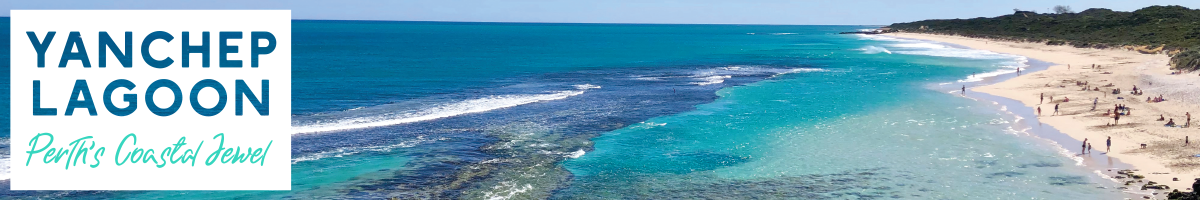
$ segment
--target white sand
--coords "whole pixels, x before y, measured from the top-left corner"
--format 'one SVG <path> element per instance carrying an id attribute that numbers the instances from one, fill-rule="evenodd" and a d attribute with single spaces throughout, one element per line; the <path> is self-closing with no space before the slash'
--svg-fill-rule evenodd
<path id="1" fill-rule="evenodd" d="M 1194 118 L 1200 118 L 1200 77 L 1195 73 L 1186 73 L 1182 75 L 1170 75 L 1169 58 L 1161 54 L 1144 54 L 1123 49 L 1106 50 L 989 40 L 954 36 L 907 33 L 887 34 L 896 37 L 944 42 L 965 46 L 970 48 L 1024 56 L 1057 64 L 1046 70 L 1030 73 L 992 85 L 979 87 L 972 90 L 1017 100 L 1032 108 L 1042 108 L 1042 115 L 1037 119 L 1078 140 L 1088 139 L 1098 153 L 1105 151 L 1105 139 L 1112 136 L 1113 146 L 1109 156 L 1130 164 L 1140 171 L 1135 174 L 1144 175 L 1148 179 L 1181 191 L 1189 191 L 1194 179 L 1200 177 L 1200 158 L 1192 156 L 1200 153 L 1200 138 L 1189 138 L 1199 144 L 1184 146 L 1184 136 L 1200 136 L 1200 128 L 1176 128 L 1164 127 L 1165 121 L 1156 121 L 1161 115 L 1181 125 L 1185 123 L 1185 112 L 1193 112 Z M 1104 114 L 1116 104 L 1124 104 L 1132 109 L 1130 116 L 1121 116 L 1119 126 L 1105 126 L 1114 119 Z M 1085 86 L 1076 86 L 1075 81 L 1087 81 L 1089 88 L 1114 84 L 1110 87 L 1100 87 L 1100 91 L 1080 91 Z M 1167 101 L 1156 103 L 1147 103 L 1145 98 L 1163 95 Z M 1145 93 L 1139 96 L 1129 94 L 1134 84 Z M 1055 104 L 1060 104 L 1062 115 L 1051 116 Z M 1067 150 L 1079 150 L 1079 144 L 1063 144 Z M 1046 99 L 1044 103 L 1039 100 L 1041 94 L 1054 97 L 1054 102 Z M 1093 98 L 1100 98 L 1096 110 L 1092 111 Z M 1111 94 L 1112 90 L 1120 88 L 1122 93 L 1118 95 Z M 1100 65 L 1100 69 L 1091 69 L 1092 64 Z M 1141 149 L 1139 144 L 1147 144 L 1147 148 Z M 1070 102 L 1061 102 L 1064 98 L 1070 98 Z M 1193 123 L 1200 123 L 1200 119 L 1192 119 Z"/>

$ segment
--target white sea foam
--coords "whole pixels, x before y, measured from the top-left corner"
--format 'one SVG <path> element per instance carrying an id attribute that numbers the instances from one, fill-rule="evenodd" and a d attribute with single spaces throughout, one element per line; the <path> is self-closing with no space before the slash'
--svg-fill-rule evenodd
<path id="1" fill-rule="evenodd" d="M 795 68 L 783 73 L 790 73 L 809 72 L 826 72 L 830 71 L 826 69 L 814 68 Z"/>
<path id="2" fill-rule="evenodd" d="M 394 145 L 361 147 L 344 147 L 322 152 L 291 159 L 293 164 L 306 161 L 319 160 L 325 158 L 336 157 L 340 157 L 357 154 L 365 152 L 386 152 L 398 148 L 404 148 L 413 147 L 420 144 L 435 141 L 444 140 L 447 138 L 426 139 L 426 136 L 418 136 L 417 140 L 405 141 Z"/>
<path id="3" fill-rule="evenodd" d="M 649 77 L 640 75 L 636 75 L 631 78 L 635 80 L 650 81 L 663 81 L 662 77 Z"/>
<path id="4" fill-rule="evenodd" d="M 701 81 L 699 82 L 693 82 L 690 84 L 699 85 L 707 85 L 723 83 L 725 79 L 732 78 L 732 76 L 726 75 L 716 75 L 712 76 L 708 76 L 696 78 Z"/>
<path id="5" fill-rule="evenodd" d="M 950 48 L 946 46 L 938 44 L 928 43 L 901 43 L 897 44 L 890 44 L 886 46 L 908 48 L 928 48 L 932 49 L 941 48 Z"/>
<path id="6" fill-rule="evenodd" d="M 945 49 L 936 49 L 914 50 L 902 50 L 892 51 L 895 53 L 901 54 L 918 55 L 961 58 L 974 59 L 1015 59 L 1022 56 L 1017 56 L 997 53 L 989 51 L 981 50 L 967 49 L 947 48 Z"/>
<path id="7" fill-rule="evenodd" d="M 984 78 L 993 77 L 1005 74 L 1011 73 L 1015 73 L 1015 70 L 1002 69 L 1000 70 L 999 70 L 983 73 L 976 74 L 972 76 L 969 76 L 963 79 L 958 80 L 957 82 L 975 82 L 982 81 Z"/>
<path id="8" fill-rule="evenodd" d="M 0 180 L 8 180 L 10 179 L 11 169 L 10 170 L 11 162 L 10 155 L 6 154 L 0 154 Z M 9 139 L 0 139 L 0 142 L 9 143 Z"/>
<path id="9" fill-rule="evenodd" d="M 582 84 L 580 85 L 574 85 L 575 88 L 580 90 L 597 89 L 601 88 L 601 86 L 594 85 L 590 84 Z"/>
<path id="10" fill-rule="evenodd" d="M 804 72 L 823 72 L 829 70 L 817 68 L 775 68 L 751 65 L 734 65 L 721 68 L 717 71 L 705 71 L 700 74 L 705 75 L 712 75 L 716 74 L 727 75 L 738 75 L 761 74 L 770 74 L 768 73 L 782 74 Z"/>
<path id="11" fill-rule="evenodd" d="M 892 54 L 892 52 L 887 49 L 882 47 L 872 46 L 868 46 L 858 49 L 858 50 L 862 51 L 867 54 L 874 54 L 883 53 Z"/>
<path id="12" fill-rule="evenodd" d="M 796 73 L 815 72 L 826 72 L 830 71 L 826 69 L 814 68 L 796 68 L 788 71 L 776 74 L 771 76 L 770 78 L 774 78 L 781 75 Z"/>
<path id="13" fill-rule="evenodd" d="M 922 55 L 944 57 L 969 58 L 972 59 L 1014 59 L 1020 56 L 999 53 L 983 50 L 955 48 L 949 46 L 925 41 L 917 40 L 904 39 L 892 37 L 875 35 L 861 35 L 862 39 L 895 42 L 899 43 L 885 45 L 891 47 L 904 48 L 904 50 L 897 50 L 891 51 L 894 53 L 916 55 Z"/>
<path id="14" fill-rule="evenodd" d="M 886 44 L 885 46 L 894 48 L 890 53 L 914 55 L 973 59 L 988 60 L 1001 60 L 996 69 L 988 72 L 980 73 L 966 77 L 956 82 L 976 82 L 981 81 L 986 78 L 993 77 L 1005 74 L 1014 73 L 1019 69 L 1025 69 L 1028 65 L 1028 57 L 999 53 L 983 50 L 956 48 L 941 44 L 916 40 L 911 40 L 882 36 L 867 36 L 866 38 L 874 40 L 896 42 L 892 44 Z M 870 52 L 868 49 L 864 51 Z"/>
<path id="15" fill-rule="evenodd" d="M 523 193 L 534 188 L 531 184 L 526 184 L 523 186 L 517 186 L 511 182 L 507 181 L 503 181 L 500 185 L 494 186 L 493 185 L 493 189 L 502 190 L 502 191 L 494 193 L 490 191 L 485 191 L 486 199 L 491 200 L 506 200 L 511 198 L 519 194 Z"/>
<path id="16" fill-rule="evenodd" d="M 981 81 L 986 78 L 998 76 L 1006 74 L 1016 73 L 1018 69 L 1022 70 L 1026 70 L 1028 59 L 1025 57 L 1016 57 L 1013 61 L 1009 62 L 1004 62 L 997 70 L 989 72 L 972 75 L 957 81 L 960 82 L 976 82 Z"/>
<path id="17" fill-rule="evenodd" d="M 576 151 L 571 153 L 571 154 L 566 155 L 566 157 L 574 159 L 574 158 L 578 158 L 586 154 L 586 151 L 580 149 Z"/>
<path id="18" fill-rule="evenodd" d="M 746 75 L 750 76 L 761 75 L 771 75 L 771 78 L 779 75 L 786 74 L 808 72 L 824 72 L 830 70 L 815 68 L 781 68 L 753 65 L 731 65 L 725 67 L 706 69 L 696 71 L 691 75 L 676 75 L 654 76 L 648 76 L 638 75 L 630 77 L 634 80 L 651 81 L 663 81 L 681 78 L 691 79 L 690 84 L 697 85 L 709 85 L 723 83 L 726 79 L 733 78 L 733 76 Z"/>
<path id="19" fill-rule="evenodd" d="M 1022 56 L 1004 54 L 983 50 L 971 49 L 953 48 L 945 45 L 933 43 L 916 41 L 911 41 L 909 42 L 905 42 L 885 45 L 887 46 L 902 49 L 893 51 L 895 53 L 901 54 L 918 55 L 959 58 L 976 59 L 1012 59 L 1025 58 Z"/>
<path id="20" fill-rule="evenodd" d="M 562 156 L 568 158 L 578 158 L 586 154 L 586 151 L 579 149 L 579 150 L 571 152 L 547 151 L 549 150 L 540 150 L 536 151 L 540 154 L 547 155 L 557 155 Z"/>
<path id="21" fill-rule="evenodd" d="M 860 37 L 860 40 L 871 40 L 882 41 L 903 42 L 920 42 L 922 41 L 916 40 L 904 39 L 893 37 L 877 35 L 858 34 L 854 34 Z"/>
<path id="22" fill-rule="evenodd" d="M 792 35 L 797 34 L 799 33 L 769 33 L 772 35 Z"/>
<path id="23" fill-rule="evenodd" d="M 582 94 L 588 89 L 600 88 L 598 86 L 585 84 L 575 86 L 581 90 L 558 91 L 546 94 L 518 95 L 498 95 L 437 105 L 421 110 L 408 110 L 383 113 L 371 116 L 356 117 L 323 121 L 318 121 L 314 123 L 295 125 L 291 128 L 294 134 L 324 132 L 394 125 L 456 116 L 466 114 L 483 112 L 539 102 L 563 99 Z"/>

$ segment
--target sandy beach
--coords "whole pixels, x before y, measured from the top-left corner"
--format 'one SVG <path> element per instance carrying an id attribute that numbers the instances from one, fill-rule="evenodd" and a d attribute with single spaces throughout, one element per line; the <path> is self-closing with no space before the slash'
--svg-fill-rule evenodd
<path id="1" fill-rule="evenodd" d="M 1200 76 L 1196 73 L 1171 74 L 1167 54 L 1146 54 L 1124 49 L 1096 49 L 1001 41 L 954 36 L 907 33 L 893 33 L 887 35 L 904 38 L 937 41 L 1001 53 L 1019 55 L 1056 64 L 1045 70 L 1029 73 L 995 84 L 969 89 L 976 91 L 1017 100 L 1032 108 L 1041 108 L 1040 122 L 1054 127 L 1073 138 L 1081 141 L 1085 139 L 1093 146 L 1094 154 L 1102 153 L 1134 166 L 1135 174 L 1142 175 L 1148 180 L 1182 191 L 1190 191 L 1194 179 L 1200 176 L 1200 149 L 1200 144 L 1185 145 L 1185 138 L 1200 133 L 1200 129 L 1193 127 L 1184 128 L 1164 126 L 1168 121 L 1159 121 L 1160 115 L 1180 125 L 1186 124 L 1186 113 L 1195 111 L 1200 118 Z M 1108 114 L 1118 103 L 1130 108 L 1130 115 L 1122 115 L 1118 124 L 1110 126 L 1115 120 Z M 1080 155 L 1081 144 L 1061 144 L 1067 149 L 1086 159 L 1087 155 Z M 1161 102 L 1146 102 L 1147 98 L 1161 96 L 1166 100 Z M 1105 139 L 1112 137 L 1111 152 L 1106 152 Z M 1135 86 L 1142 91 L 1141 95 L 1130 94 Z M 1059 114 L 1054 115 L 1055 104 L 1060 107 Z M 1122 182 L 1136 179 L 1116 177 Z M 1112 94 L 1113 89 L 1120 89 L 1120 94 Z M 1098 100 L 1093 108 L 1093 100 Z M 1106 172 L 1111 176 L 1120 176 Z"/>

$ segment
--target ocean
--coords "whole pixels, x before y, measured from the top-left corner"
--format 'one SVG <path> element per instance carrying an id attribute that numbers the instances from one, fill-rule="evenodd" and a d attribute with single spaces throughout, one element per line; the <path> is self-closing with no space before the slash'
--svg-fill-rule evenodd
<path id="1" fill-rule="evenodd" d="M 1016 68 L 1031 70 L 1049 64 L 1026 58 L 932 42 L 877 36 L 836 34 L 876 26 L 584 24 L 349 21 L 293 21 L 293 126 L 292 191 L 7 191 L 7 154 L 3 159 L 2 198 L 259 199 L 457 198 L 462 199 L 860 199 L 1100 199 L 1120 196 L 1114 185 L 1054 141 L 1024 125 L 1028 118 L 986 98 L 959 95 L 960 89 L 1012 76 Z M 8 138 L 8 103 L 1 103 L 3 138 Z M 8 100 L 8 70 L 3 70 L 3 96 Z M 8 47 L 0 51 L 7 69 Z"/>

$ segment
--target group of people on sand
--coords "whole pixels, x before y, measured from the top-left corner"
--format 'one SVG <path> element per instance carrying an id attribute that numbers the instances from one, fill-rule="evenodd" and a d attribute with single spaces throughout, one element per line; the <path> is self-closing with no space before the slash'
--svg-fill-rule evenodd
<path id="1" fill-rule="evenodd" d="M 1131 109 L 1123 104 L 1115 104 L 1114 109 L 1110 110 L 1107 110 L 1105 115 L 1112 115 L 1114 119 L 1114 123 L 1106 125 L 1109 126 L 1113 126 L 1119 124 L 1119 120 L 1122 115 L 1126 115 L 1127 116 L 1131 115 Z"/>
<path id="2" fill-rule="evenodd" d="M 1165 98 L 1161 97 L 1163 96 L 1161 95 L 1157 97 L 1147 97 L 1146 103 L 1156 103 L 1165 101 Z"/>
<path id="3" fill-rule="evenodd" d="M 1121 116 L 1130 116 L 1132 112 L 1131 109 L 1124 104 L 1114 104 L 1114 108 L 1106 111 L 1105 116 L 1110 116 L 1114 119 L 1113 123 L 1107 124 L 1107 126 L 1113 126 L 1118 125 Z M 1147 97 L 1146 101 L 1152 103 L 1166 101 L 1161 94 L 1157 97 Z M 1177 126 L 1173 119 L 1167 119 L 1161 115 L 1158 121 L 1168 121 L 1164 126 L 1173 127 Z M 1054 97 L 1045 95 L 1045 93 L 1041 93 L 1040 96 L 1039 104 L 1044 103 L 1048 96 L 1051 103 L 1054 103 Z M 1144 91 L 1134 85 L 1130 94 L 1135 95 L 1141 95 Z M 1084 81 L 1075 81 L 1076 85 L 1085 85 L 1084 91 L 1089 90 L 1088 82 Z M 1055 104 L 1053 115 L 1060 115 L 1059 104 Z M 1186 127 L 1190 126 L 1190 113 L 1187 113 L 1187 120 L 1182 127 Z M 1098 97 L 1093 100 L 1093 105 L 1092 110 L 1095 111 L 1099 99 Z M 1119 94 L 1121 93 L 1119 88 L 1113 88 L 1113 94 Z M 1041 109 L 1039 105 L 1036 109 L 1038 116 L 1041 116 Z M 1069 97 L 1064 97 L 1062 102 L 1070 102 Z M 1100 87 L 1095 87 L 1097 91 Z M 1112 86 L 1111 82 L 1110 84 L 1106 86 Z"/>
<path id="4" fill-rule="evenodd" d="M 1129 108 L 1124 106 L 1123 104 L 1114 104 L 1114 109 L 1108 110 L 1107 110 L 1105 115 L 1130 115 Z"/>
<path id="5" fill-rule="evenodd" d="M 1131 116 L 1132 109 L 1125 104 L 1114 104 L 1113 109 L 1107 110 L 1104 116 L 1111 116 L 1114 121 L 1110 124 L 1106 126 L 1115 126 L 1119 124 L 1119 121 L 1122 116 Z M 1167 121 L 1163 126 L 1170 127 L 1179 127 L 1186 128 L 1190 127 L 1191 116 L 1189 112 L 1185 112 L 1185 120 L 1182 125 L 1176 123 L 1173 118 L 1167 118 L 1162 114 L 1156 121 Z M 1099 87 L 1113 87 L 1112 83 L 1098 87 L 1091 87 L 1087 81 L 1074 81 L 1077 86 L 1083 86 L 1082 91 L 1099 91 Z M 1090 154 L 1092 150 L 1092 146 L 1085 137 L 1081 146 L 1081 154 Z M 1163 102 L 1165 99 L 1162 94 L 1155 97 L 1147 97 L 1146 102 L 1151 103 Z M 1143 95 L 1145 91 L 1133 85 L 1132 90 L 1129 94 L 1134 95 Z M 1108 152 L 1111 148 L 1111 137 L 1108 137 L 1106 144 L 1107 148 L 1105 152 Z M 1042 92 L 1039 104 L 1045 103 L 1046 95 Z M 1117 88 L 1113 88 L 1112 94 L 1122 94 L 1121 89 Z M 1095 110 L 1099 101 L 1098 97 L 1093 100 L 1093 111 Z M 1055 104 L 1054 116 L 1059 114 L 1059 104 Z M 1040 106 L 1036 109 L 1038 116 L 1042 115 Z M 1062 102 L 1069 102 L 1069 98 L 1064 97 Z M 1053 96 L 1049 96 L 1049 100 L 1054 104 Z M 1098 66 L 1093 65 L 1093 68 L 1097 68 Z M 1046 87 L 1051 87 L 1048 83 Z M 1124 98 L 1117 97 L 1119 100 Z M 1187 143 L 1186 138 L 1184 143 Z M 1143 143 L 1143 148 L 1146 146 Z"/>
<path id="6" fill-rule="evenodd" d="M 1099 88 L 1100 87 L 1096 87 L 1086 86 L 1086 85 L 1079 91 L 1100 91 Z"/>
<path id="7" fill-rule="evenodd" d="M 1055 104 L 1054 109 L 1054 113 L 1053 111 L 1052 115 L 1059 115 L 1060 113 L 1060 104 Z M 1040 100 L 1039 104 L 1043 103 L 1046 99 L 1046 95 L 1042 92 L 1040 95 Z M 1041 117 L 1041 110 L 1040 106 L 1036 108 L 1037 115 Z M 1062 102 L 1068 102 L 1070 101 L 1069 97 L 1064 97 Z M 1053 103 L 1053 95 L 1049 96 L 1050 101 Z"/>
<path id="8" fill-rule="evenodd" d="M 1188 113 L 1185 113 L 1186 119 L 1185 123 L 1183 126 L 1179 126 L 1179 127 L 1183 128 L 1187 128 L 1190 127 L 1190 123 L 1191 119 L 1190 112 L 1186 112 Z M 1170 119 L 1166 121 L 1169 121 L 1163 126 L 1168 127 L 1176 127 L 1177 125 L 1173 120 L 1173 118 Z M 1160 115 L 1160 118 L 1156 121 L 1164 121 L 1164 119 L 1167 119 L 1162 115 Z"/>
<path id="9" fill-rule="evenodd" d="M 1081 148 L 1081 154 L 1090 154 L 1092 150 L 1093 149 L 1091 144 L 1089 143 L 1087 138 L 1086 137 L 1083 141 Z M 1109 136 L 1106 141 L 1106 149 L 1105 151 L 1106 153 L 1111 151 L 1111 144 L 1112 146 L 1111 136 Z"/>
<path id="10" fill-rule="evenodd" d="M 1045 102 L 1047 96 L 1043 93 L 1041 93 L 1040 96 L 1039 104 L 1041 104 Z M 1063 101 L 1061 102 L 1070 102 L 1069 97 L 1064 97 Z M 1053 95 L 1049 96 L 1048 96 L 1050 101 L 1053 103 L 1054 101 Z"/>

